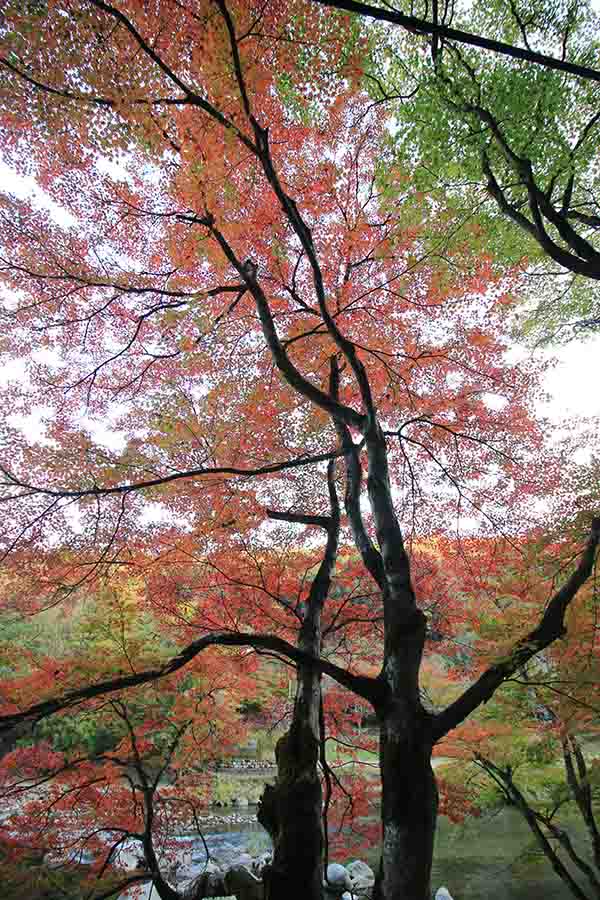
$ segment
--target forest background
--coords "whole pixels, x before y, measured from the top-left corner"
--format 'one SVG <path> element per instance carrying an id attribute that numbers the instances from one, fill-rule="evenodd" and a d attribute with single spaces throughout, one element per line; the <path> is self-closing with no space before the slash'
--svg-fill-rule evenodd
<path id="1" fill-rule="evenodd" d="M 593 579 L 568 606 L 592 572 L 598 540 L 594 423 L 567 431 L 559 443 L 535 413 L 542 372 L 533 358 L 520 367 L 505 354 L 519 301 L 543 296 L 525 325 L 534 343 L 591 333 L 596 325 L 595 94 L 529 69 L 473 68 L 443 35 L 407 48 L 420 89 L 398 92 L 397 32 L 363 31 L 363 20 L 300 4 L 236 5 L 118 5 L 10 4 L 3 23 L 3 122 L 7 160 L 72 216 L 64 220 L 13 194 L 4 203 L 7 358 L 28 357 L 27 377 L 5 391 L 6 614 L 4 724 L 40 723 L 3 761 L 7 802 L 52 778 L 52 785 L 5 822 L 7 865 L 25 853 L 31 864 L 79 848 L 93 853 L 87 887 L 96 897 L 150 878 L 162 898 L 179 896 L 163 869 L 180 830 L 210 800 L 211 763 L 231 744 L 238 713 L 257 701 L 267 729 L 279 718 L 289 728 L 279 745 L 277 782 L 263 800 L 263 818 L 275 841 L 269 895 L 320 896 L 328 832 L 322 809 L 363 842 L 375 839 L 379 792 L 358 765 L 376 747 L 371 735 L 351 750 L 369 706 L 380 726 L 383 850 L 377 889 L 382 897 L 428 897 L 438 792 L 429 765 L 432 750 L 483 767 L 507 801 L 520 808 L 562 881 L 578 897 L 597 890 L 598 838 L 592 806 L 593 770 L 579 748 L 596 726 L 596 597 Z M 495 15 L 515 43 L 563 41 L 563 54 L 585 68 L 597 51 L 588 8 L 536 9 L 536 19 L 488 4 L 476 22 L 488 28 Z M 508 146 L 491 113 L 470 96 L 506 98 L 501 79 L 512 77 L 540 101 L 515 135 L 532 153 Z M 461 145 L 467 193 L 430 180 L 462 174 L 435 146 L 447 140 L 448 108 L 467 118 Z M 264 653 L 297 666 L 297 697 L 286 711 L 287 676 L 256 698 L 254 684 Z M 442 810 L 458 818 L 477 809 L 477 795 L 460 772 L 438 780 Z M 514 776 L 519 766 L 563 758 L 564 774 L 526 798 Z M 592 846 L 590 860 L 575 851 L 555 817 L 569 803 L 580 810 Z M 478 156 L 491 198 L 520 231 L 506 231 L 492 203 L 474 217 L 469 185 Z M 49 647 L 47 634 L 17 623 L 57 604 L 72 622 Z M 116 851 L 133 837 L 143 850 L 144 872 L 112 871 Z M 10 417 L 44 407 L 46 432 L 35 442 Z M 121 447 L 105 447 L 85 422 L 90 414 L 124 436 Z M 178 774 L 175 791 L 158 783 L 166 768 Z M 331 741 L 347 745 L 348 755 L 327 760 Z M 419 167 L 410 172 L 402 154 L 421 150 Z M 525 737 L 501 741 L 517 721 Z M 321 697 L 321 672 L 337 683 Z M 152 682 L 153 692 L 116 691 Z M 454 13 L 434 7 L 438 26 Z M 368 474 L 368 503 L 362 496 L 362 467 Z M 574 121 L 560 128 L 567 101 Z M 548 256 L 567 274 L 547 270 Z M 234 655 L 213 645 L 245 647 Z M 426 126 L 412 135 L 406 121 Z"/>

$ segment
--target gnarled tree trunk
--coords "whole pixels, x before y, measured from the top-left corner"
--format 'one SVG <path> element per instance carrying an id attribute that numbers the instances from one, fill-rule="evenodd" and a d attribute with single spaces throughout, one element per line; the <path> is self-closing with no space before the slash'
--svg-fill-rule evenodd
<path id="1" fill-rule="evenodd" d="M 434 774 L 430 764 L 431 747 L 423 733 L 422 714 L 418 711 L 408 711 L 403 703 L 394 701 L 384 716 L 380 728 L 380 760 L 382 784 L 382 851 L 376 895 L 382 900 L 430 900 L 431 894 L 430 882 L 434 839 L 437 815 L 438 797 Z"/>
<path id="2" fill-rule="evenodd" d="M 319 731 L 320 679 L 317 673 L 310 671 L 301 671 L 291 727 L 275 747 L 278 772 L 275 784 L 266 786 L 259 806 L 258 819 L 270 834 L 273 844 L 273 863 L 263 874 L 266 900 L 322 900 L 323 869 L 322 790 L 317 766 L 319 753 Z"/>
<path id="3" fill-rule="evenodd" d="M 258 820 L 269 833 L 273 842 L 273 863 L 263 874 L 266 900 L 321 900 L 323 891 L 323 859 L 324 841 L 322 815 L 322 792 L 318 765 L 320 745 L 321 673 L 313 666 L 300 664 L 297 671 L 297 687 L 291 726 L 277 744 L 276 757 L 278 772 L 275 784 L 266 787 L 259 806 Z M 321 652 L 321 613 L 329 591 L 338 548 L 340 513 L 334 478 L 336 464 L 330 460 L 327 473 L 331 515 L 324 517 L 271 512 L 271 517 L 317 525 L 327 530 L 327 541 L 324 555 L 308 595 L 298 640 L 298 648 L 313 657 L 318 658 Z"/>
<path id="4" fill-rule="evenodd" d="M 431 764 L 432 739 L 431 730 L 432 717 L 420 703 L 418 676 L 426 628 L 425 616 L 415 608 L 410 616 L 403 615 L 404 623 L 390 621 L 386 636 L 385 663 L 380 677 L 383 689 L 381 701 L 376 705 L 380 726 L 380 765 L 382 785 L 382 854 L 376 886 L 376 897 L 380 900 L 431 900 L 430 882 L 438 803 L 437 787 Z"/>

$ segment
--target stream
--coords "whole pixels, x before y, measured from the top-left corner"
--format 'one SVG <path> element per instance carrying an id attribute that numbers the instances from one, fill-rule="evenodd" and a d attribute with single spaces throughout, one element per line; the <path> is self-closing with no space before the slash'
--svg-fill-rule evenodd
<path id="1" fill-rule="evenodd" d="M 529 900 L 533 897 L 542 897 L 546 900 L 572 900 L 571 896 L 535 844 L 528 828 L 517 811 L 510 808 L 504 808 L 495 813 L 468 819 L 461 825 L 454 824 L 444 817 L 440 817 L 434 857 L 432 884 L 434 892 L 442 885 L 446 886 L 455 900 Z M 258 823 L 240 825 L 222 826 L 204 835 L 210 851 L 219 861 L 232 862 L 245 852 L 255 856 L 270 848 L 269 837 Z M 202 871 L 206 859 L 201 840 L 197 839 L 194 843 L 192 854 L 193 869 L 197 875 Z M 372 868 L 376 869 L 378 852 L 373 850 L 360 855 Z M 355 856 L 345 859 L 341 856 L 331 861 L 348 862 Z M 583 836 L 574 828 L 574 837 Z"/>
<path id="2" fill-rule="evenodd" d="M 533 897 L 542 897 L 546 900 L 572 900 L 571 896 L 536 846 L 526 825 L 517 811 L 504 807 L 495 813 L 468 819 L 461 825 L 454 824 L 444 817 L 440 817 L 435 849 L 432 882 L 433 893 L 443 884 L 448 888 L 454 900 L 529 900 Z M 204 837 L 211 856 L 224 867 L 238 861 L 242 855 L 258 856 L 270 848 L 270 840 L 264 829 L 256 822 L 207 824 Z M 188 834 L 180 837 L 192 851 L 186 858 L 186 876 L 195 877 L 203 871 L 207 859 L 202 838 Z M 377 865 L 378 851 L 372 848 L 359 855 L 374 869 Z M 344 863 L 356 857 L 345 858 L 338 853 L 332 861 Z M 575 826 L 572 833 L 575 839 L 583 837 Z M 245 813 L 250 817 L 256 808 L 250 807 Z"/>
<path id="3" fill-rule="evenodd" d="M 478 818 L 470 818 L 460 825 L 453 824 L 446 817 L 440 817 L 435 849 L 432 882 L 434 890 L 445 884 L 455 900 L 531 900 L 539 897 L 545 900 L 572 900 L 572 896 L 538 848 L 529 829 L 517 810 L 506 807 L 493 814 L 489 813 Z M 569 825 L 569 831 L 582 850 L 586 845 L 580 829 Z"/>

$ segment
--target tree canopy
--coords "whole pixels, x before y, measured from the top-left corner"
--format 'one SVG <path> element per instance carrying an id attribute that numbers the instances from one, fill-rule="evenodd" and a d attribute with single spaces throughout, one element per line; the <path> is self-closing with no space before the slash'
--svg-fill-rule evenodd
<path id="1" fill-rule="evenodd" d="M 353 17 L 338 17 L 312 3 L 124 2 L 57 2 L 42 6 L 8 5 L 2 25 L 3 61 L 0 108 L 6 158 L 18 172 L 33 174 L 45 194 L 26 200 L 7 192 L 2 201 L 2 274 L 6 288 L 4 352 L 26 368 L 3 395 L 4 610 L 23 616 L 61 602 L 67 611 L 83 591 L 95 591 L 101 612 L 87 653 L 12 660 L 4 697 L 5 726 L 70 710 L 83 702 L 97 714 L 105 701 L 124 729 L 127 759 L 134 758 L 143 787 L 135 818 L 119 826 L 143 846 L 146 871 L 163 900 L 178 897 L 161 867 L 154 841 L 170 839 L 154 809 L 157 786 L 146 772 L 142 750 L 195 752 L 186 735 L 210 729 L 204 699 L 222 688 L 227 646 L 244 693 L 259 653 L 297 667 L 297 689 L 288 729 L 277 746 L 278 780 L 260 807 L 276 848 L 267 893 L 274 897 L 320 897 L 330 770 L 323 754 L 325 730 L 356 698 L 372 707 L 380 726 L 383 850 L 377 890 L 381 898 L 427 898 L 438 796 L 430 761 L 433 746 L 490 698 L 506 680 L 563 634 L 569 606 L 594 569 L 600 526 L 590 502 L 582 530 L 572 492 L 566 489 L 555 515 L 541 501 L 564 485 L 564 450 L 552 443 L 535 410 L 542 367 L 518 368 L 505 353 L 510 340 L 505 310 L 521 284 L 521 273 L 477 244 L 452 238 L 464 223 L 454 203 L 433 205 L 390 146 L 387 112 L 360 88 L 366 41 Z M 420 690 L 420 665 L 430 642 L 449 640 L 461 622 L 455 598 L 469 566 L 499 560 L 527 532 L 549 522 L 562 529 L 555 558 L 571 553 L 544 609 L 447 705 L 430 709 Z M 124 690 L 164 681 L 166 694 L 147 718 Z M 129 625 L 140 612 L 153 618 L 164 643 Z M 322 674 L 347 691 L 346 700 L 322 701 Z M 41 417 L 41 432 L 34 440 L 18 424 L 34 408 Z M 123 766 L 120 750 L 96 765 Z M 515 576 L 529 586 L 526 558 Z"/>

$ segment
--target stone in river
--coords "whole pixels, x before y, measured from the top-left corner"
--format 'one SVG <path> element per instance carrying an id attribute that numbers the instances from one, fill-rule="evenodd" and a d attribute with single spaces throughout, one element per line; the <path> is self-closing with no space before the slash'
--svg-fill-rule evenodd
<path id="1" fill-rule="evenodd" d="M 443 886 L 438 889 L 435 895 L 435 900 L 453 900 L 453 899 L 447 888 Z"/>
<path id="2" fill-rule="evenodd" d="M 352 883 L 345 867 L 339 864 L 333 863 L 328 865 L 327 870 L 327 882 L 325 886 L 328 893 L 336 895 L 340 895 L 352 888 Z"/>

